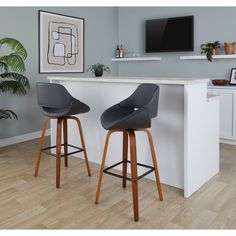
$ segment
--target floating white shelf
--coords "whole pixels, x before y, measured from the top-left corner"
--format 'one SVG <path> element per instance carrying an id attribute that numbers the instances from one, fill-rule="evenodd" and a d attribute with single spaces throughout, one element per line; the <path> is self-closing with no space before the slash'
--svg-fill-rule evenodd
<path id="1" fill-rule="evenodd" d="M 163 59 L 160 57 L 131 57 L 129 58 L 112 58 L 111 61 L 115 61 L 119 62 L 122 61 L 120 62 L 124 61 L 122 62 L 129 61 L 159 61 Z"/>
<path id="2" fill-rule="evenodd" d="M 193 56 L 180 56 L 180 59 L 183 60 L 198 60 L 207 59 L 205 55 L 195 55 L 197 56 L 191 55 Z M 234 55 L 213 55 L 212 58 L 215 59 L 236 59 L 236 54 L 232 54 Z"/>

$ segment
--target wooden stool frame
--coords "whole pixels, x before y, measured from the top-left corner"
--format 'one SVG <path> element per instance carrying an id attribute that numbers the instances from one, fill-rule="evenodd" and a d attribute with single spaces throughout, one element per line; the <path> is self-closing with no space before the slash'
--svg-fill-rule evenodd
<path id="1" fill-rule="evenodd" d="M 61 158 L 64 157 L 65 165 L 66 168 L 68 165 L 68 156 L 73 154 L 78 153 L 83 151 L 86 166 L 88 174 L 88 176 L 92 176 L 91 175 L 87 154 L 86 148 L 85 144 L 81 125 L 80 119 L 74 116 L 68 116 L 63 118 L 47 117 L 45 118 L 43 124 L 39 150 L 37 159 L 35 163 L 35 169 L 34 176 L 37 177 L 38 175 L 40 161 L 42 152 L 45 152 L 56 157 L 56 187 L 59 188 L 60 186 L 60 174 Z M 48 122 L 48 121 L 52 119 L 57 119 L 57 128 L 56 141 L 56 145 L 54 146 L 47 147 L 43 148 L 43 144 L 44 140 L 45 132 Z M 75 120 L 78 126 L 79 131 L 81 140 L 82 148 L 81 148 L 68 144 L 68 133 L 67 120 L 69 120 L 70 119 Z M 56 148 L 56 155 L 47 152 L 47 150 L 53 149 L 51 148 Z M 76 149 L 78 150 L 68 153 L 68 147 L 72 147 Z M 64 147 L 64 153 L 62 156 L 61 152 L 61 149 L 62 145 Z M 63 135 L 64 143 L 62 144 L 62 126 L 63 124 Z"/>
<path id="2" fill-rule="evenodd" d="M 155 151 L 152 136 L 150 130 L 145 128 L 146 129 L 126 130 L 109 130 L 107 134 L 104 149 L 102 161 L 98 183 L 96 197 L 95 204 L 98 204 L 99 202 L 100 193 L 103 173 L 109 174 L 123 179 L 123 188 L 127 187 L 126 186 L 126 180 L 131 180 L 132 182 L 133 207 L 134 213 L 134 221 L 138 221 L 139 217 L 138 202 L 138 180 L 153 171 L 155 171 L 156 183 L 160 201 L 163 201 L 163 196 L 157 164 Z M 107 152 L 109 141 L 111 134 L 116 132 L 123 132 L 123 160 L 105 169 L 105 164 Z M 146 132 L 149 141 L 153 163 L 153 167 L 137 163 L 136 145 L 136 141 L 135 132 L 140 131 Z M 123 164 L 122 172 L 122 176 L 114 173 L 108 172 L 108 170 L 120 164 Z M 148 168 L 150 168 L 150 170 L 144 174 L 138 177 L 137 174 L 137 166 L 139 165 Z M 127 178 L 127 163 L 131 163 L 131 178 Z M 128 152 L 128 136 L 130 140 L 130 161 L 127 160 Z"/>

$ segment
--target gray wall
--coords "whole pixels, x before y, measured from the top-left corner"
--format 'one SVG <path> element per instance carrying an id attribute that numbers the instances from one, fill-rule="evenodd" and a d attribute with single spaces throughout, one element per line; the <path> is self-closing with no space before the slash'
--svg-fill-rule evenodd
<path id="1" fill-rule="evenodd" d="M 236 7 L 231 7 L 227 8 L 185 7 L 118 7 L 75 7 L 69 8 L 65 7 L 57 8 L 53 7 L 49 8 L 40 8 L 40 9 L 57 13 L 85 18 L 85 69 L 91 64 L 98 62 L 102 62 L 110 66 L 112 70 L 111 75 L 144 76 L 187 77 L 229 78 L 230 68 L 235 67 L 235 60 L 218 60 L 211 63 L 205 60 L 187 61 L 178 60 L 180 55 L 200 54 L 200 44 L 205 42 L 217 40 L 221 41 L 222 43 L 226 41 L 231 42 L 236 41 Z M 39 8 L 26 7 L 18 8 L 0 7 L 0 38 L 7 37 L 13 37 L 21 41 L 27 49 L 29 56 L 26 64 L 27 70 L 26 75 L 30 78 L 31 90 L 27 96 L 20 97 L 4 94 L 0 94 L 0 108 L 6 108 L 13 109 L 19 116 L 19 120 L 0 120 L 0 139 L 36 131 L 41 130 L 42 119 L 37 105 L 35 89 L 35 83 L 39 81 L 46 81 L 47 74 L 43 75 L 38 74 L 38 12 Z M 111 62 L 109 58 L 113 57 L 115 47 L 117 42 L 125 44 L 126 49 L 131 48 L 142 55 L 144 54 L 144 21 L 148 19 L 166 17 L 182 16 L 183 15 L 194 15 L 195 19 L 195 48 L 194 52 L 182 53 L 163 53 L 149 54 L 146 56 L 160 56 L 164 59 L 159 62 L 133 62 L 121 63 Z M 86 72 L 82 74 L 71 74 L 68 76 L 87 76 L 91 74 Z"/>
<path id="2" fill-rule="evenodd" d="M 217 60 L 212 63 L 205 60 L 186 60 L 188 61 L 179 60 L 180 55 L 200 54 L 200 45 L 206 42 L 218 40 L 222 43 L 226 42 L 232 42 L 236 41 L 236 7 L 230 7 L 226 8 L 222 7 L 215 8 L 199 7 L 143 7 L 121 7 L 119 10 L 119 42 L 124 44 L 126 48 L 134 48 L 137 53 L 144 54 L 144 23 L 146 19 L 150 19 L 170 17 L 189 15 L 194 15 L 195 26 L 194 31 L 195 35 L 194 40 L 195 47 L 193 52 L 167 53 L 161 53 L 147 54 L 147 56 L 162 56 L 162 61 L 158 62 L 139 62 L 119 63 L 119 75 L 136 76 L 153 76 L 176 77 L 205 77 L 213 79 L 214 78 L 229 78 L 230 68 L 235 67 L 235 60 Z"/>
<path id="3" fill-rule="evenodd" d="M 19 120 L 0 120 L 0 139 L 41 130 L 42 120 L 39 109 L 37 105 L 35 86 L 36 82 L 42 81 L 46 81 L 47 74 L 38 74 L 38 10 L 44 10 L 76 17 L 80 17 L 85 19 L 85 71 L 88 67 L 88 65 L 98 62 L 102 62 L 110 66 L 113 75 L 117 75 L 117 65 L 110 62 L 110 59 L 113 55 L 114 48 L 117 43 L 118 9 L 113 7 L 75 7 L 69 8 L 65 7 L 61 8 L 57 7 L 46 8 L 22 7 L 16 7 L 12 8 L 8 7 L 0 7 L 0 38 L 9 37 L 15 38 L 22 42 L 28 52 L 28 58 L 26 64 L 27 69 L 26 74 L 30 81 L 31 89 L 27 96 L 18 97 L 9 94 L 0 94 L 0 108 L 6 108 L 14 110 L 18 114 Z M 86 72 L 81 74 L 71 74 L 68 76 L 90 76 L 91 73 Z"/>

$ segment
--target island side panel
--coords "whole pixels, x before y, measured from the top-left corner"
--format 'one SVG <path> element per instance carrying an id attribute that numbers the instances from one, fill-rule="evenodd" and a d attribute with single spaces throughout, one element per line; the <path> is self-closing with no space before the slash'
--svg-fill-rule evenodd
<path id="1" fill-rule="evenodd" d="M 185 85 L 185 131 L 184 133 L 185 147 L 184 156 L 185 154 L 184 169 L 184 196 L 189 197 L 204 184 L 219 172 L 219 101 L 218 99 L 207 101 L 207 83 L 202 83 L 204 84 Z"/>
<path id="2" fill-rule="evenodd" d="M 169 185 L 183 189 L 184 185 L 184 85 L 160 85 L 160 92 L 158 117 L 152 120 L 152 131 L 160 174 L 161 182 Z M 89 161 L 100 164 L 101 160 L 107 131 L 102 128 L 100 118 L 103 111 L 131 95 L 140 83 L 113 83 L 105 82 L 97 83 L 82 81 L 60 81 L 74 97 L 84 102 L 89 105 L 91 109 L 89 113 L 79 115 L 82 124 L 88 155 Z M 122 135 L 118 133 L 112 135 L 110 140 L 106 164 L 108 166 L 113 164 L 122 160 Z M 142 132 L 137 132 L 137 145 L 138 161 L 143 164 L 152 165 L 152 160 L 150 152 L 148 140 L 146 134 Z M 68 127 L 69 137 L 69 142 L 73 145 L 80 145 L 80 141 L 78 133 L 76 129 L 76 125 L 73 121 L 69 121 Z M 52 120 L 52 142 L 55 138 L 55 124 Z M 154 173 L 146 177 L 155 181 Z M 141 167 L 139 170 L 139 175 L 146 171 Z M 77 157 L 84 158 L 81 152 Z M 130 172 L 129 167 L 127 172 Z"/>

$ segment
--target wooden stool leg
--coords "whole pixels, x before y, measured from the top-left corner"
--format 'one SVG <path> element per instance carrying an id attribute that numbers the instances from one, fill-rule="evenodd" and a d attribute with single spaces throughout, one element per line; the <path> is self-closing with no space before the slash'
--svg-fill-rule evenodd
<path id="1" fill-rule="evenodd" d="M 77 120 L 79 126 L 79 130 L 81 139 L 82 149 L 83 147 L 83 152 L 85 160 L 87 170 L 88 174 L 88 176 L 91 176 L 91 173 L 88 160 L 86 148 L 83 135 L 81 124 L 79 120 Z"/>
<path id="2" fill-rule="evenodd" d="M 99 200 L 100 193 L 102 180 L 104 167 L 105 165 L 106 157 L 108 146 L 110 136 L 112 132 L 113 131 L 108 131 L 106 138 L 104 149 L 102 161 L 102 164 L 101 165 L 99 179 L 97 188 L 96 197 L 95 204 L 98 204 Z"/>
<path id="3" fill-rule="evenodd" d="M 137 221 L 138 221 L 139 217 L 138 200 L 138 186 L 137 169 L 137 164 L 136 147 L 136 140 L 134 131 L 129 131 L 130 143 L 130 151 L 131 167 L 132 185 L 133 203 L 134 216 L 134 220 Z"/>
<path id="4" fill-rule="evenodd" d="M 64 155 L 65 155 L 64 157 L 65 167 L 68 167 L 68 155 L 67 157 L 68 149 L 68 133 L 67 122 L 67 118 L 64 118 L 63 121 L 63 128 L 64 144 Z"/>
<path id="5" fill-rule="evenodd" d="M 85 160 L 87 170 L 88 174 L 88 176 L 91 176 L 91 174 L 88 160 L 87 155 L 86 147 L 85 145 L 82 129 L 81 124 L 79 118 L 78 118 L 74 116 L 70 116 L 67 118 L 75 120 L 77 122 L 79 130 L 81 141 L 83 152 Z"/>
<path id="6" fill-rule="evenodd" d="M 41 156 L 43 145 L 45 133 L 47 125 L 47 124 L 50 119 L 49 117 L 46 117 L 44 120 L 43 124 L 41 137 L 40 140 L 40 146 L 37 159 L 35 163 L 35 171 L 34 176 L 37 177 L 38 175 L 39 166 L 40 162 Z"/>
<path id="7" fill-rule="evenodd" d="M 57 123 L 57 135 L 56 140 L 57 138 L 56 143 L 56 188 L 59 188 L 60 186 L 60 169 L 61 153 L 61 143 L 62 127 L 62 119 L 60 118 L 58 118 Z"/>
<path id="8" fill-rule="evenodd" d="M 128 148 L 128 135 L 127 131 L 123 131 L 123 162 L 124 160 L 123 165 L 123 170 L 122 168 L 123 176 L 124 177 L 127 177 L 127 164 Z M 123 188 L 126 188 L 126 184 L 127 180 L 124 178 L 123 179 Z"/>
<path id="9" fill-rule="evenodd" d="M 163 196 L 162 189 L 160 181 L 159 173 L 157 164 L 155 151 L 154 146 L 154 145 L 151 132 L 149 131 L 151 130 L 145 129 L 146 134 L 147 133 L 150 145 L 151 152 L 152 156 L 153 164 L 155 169 L 155 173 L 157 186 L 160 201 L 163 201 Z"/>

